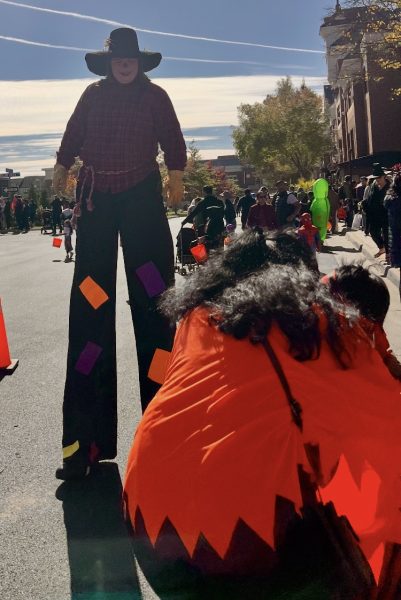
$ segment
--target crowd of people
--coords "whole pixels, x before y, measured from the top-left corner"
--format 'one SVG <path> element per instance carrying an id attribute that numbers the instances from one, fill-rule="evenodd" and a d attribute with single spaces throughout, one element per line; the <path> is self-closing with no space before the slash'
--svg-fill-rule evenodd
<path id="1" fill-rule="evenodd" d="M 316 225 L 313 213 L 314 194 L 313 190 L 306 191 L 301 187 L 296 191 L 295 186 L 289 186 L 284 180 L 276 181 L 276 192 L 271 195 L 267 187 L 263 185 L 255 194 L 246 188 L 242 197 L 232 198 L 230 192 L 226 190 L 217 198 L 209 186 L 204 189 L 205 198 L 198 197 L 193 200 L 188 209 L 188 216 L 184 219 L 183 225 L 191 221 L 198 236 L 203 236 L 209 231 L 210 247 L 215 248 L 221 246 L 227 233 L 227 226 L 236 227 L 235 215 L 240 217 L 243 230 L 259 228 L 265 231 L 275 231 L 289 227 L 297 229 L 314 250 L 320 251 L 324 240 L 317 241 L 309 230 L 310 235 L 305 236 L 305 226 L 312 227 Z M 338 221 L 343 221 L 348 229 L 363 229 L 366 236 L 371 236 L 378 248 L 375 258 L 385 254 L 385 260 L 390 266 L 401 268 L 401 165 L 395 165 L 392 170 L 386 172 L 379 164 L 374 164 L 372 174 L 368 176 L 361 176 L 358 183 L 347 174 L 341 184 L 329 184 L 327 196 L 329 211 L 327 229 L 333 235 L 339 232 Z M 312 215 L 309 220 L 307 214 Z"/>
<path id="2" fill-rule="evenodd" d="M 366 236 L 370 236 L 378 248 L 374 258 L 383 256 L 385 263 L 392 267 L 401 269 L 401 164 L 396 164 L 390 170 L 386 171 L 378 164 L 374 164 L 372 175 L 361 177 L 359 183 L 352 181 L 350 176 L 346 176 L 338 191 L 339 208 L 343 210 L 346 223 L 348 228 L 362 229 Z"/>
<path id="3" fill-rule="evenodd" d="M 65 262 L 71 262 L 73 255 L 73 247 L 72 243 L 73 229 L 72 221 L 73 217 L 73 210 L 75 206 L 75 201 L 70 201 L 64 198 L 59 198 L 56 194 L 50 203 L 50 207 L 40 210 L 40 217 L 41 233 L 50 233 L 55 237 L 58 229 L 59 235 L 64 234 L 64 243 L 66 254 Z M 27 233 L 37 224 L 38 210 L 37 203 L 31 199 L 23 199 L 22 196 L 17 194 L 11 200 L 5 196 L 0 196 L 0 234 L 6 234 L 11 231 L 14 233 Z"/>
<path id="4" fill-rule="evenodd" d="M 37 210 L 37 203 L 33 200 L 23 199 L 21 195 L 15 195 L 12 200 L 5 196 L 0 196 L 0 233 L 4 234 L 12 230 L 18 233 L 27 233 L 35 223 Z"/>

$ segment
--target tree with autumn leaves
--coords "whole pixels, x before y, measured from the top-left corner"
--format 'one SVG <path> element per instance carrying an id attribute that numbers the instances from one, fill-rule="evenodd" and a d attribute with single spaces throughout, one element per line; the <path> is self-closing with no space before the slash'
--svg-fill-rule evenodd
<path id="1" fill-rule="evenodd" d="M 236 179 L 229 177 L 223 168 L 214 168 L 210 162 L 205 162 L 202 158 L 199 150 L 194 143 L 190 143 L 188 150 L 188 160 L 184 175 L 184 181 L 185 189 L 189 198 L 203 195 L 202 188 L 206 185 L 211 185 L 217 195 L 228 189 L 233 197 L 239 194 L 240 188 Z"/>
<path id="2" fill-rule="evenodd" d="M 223 168 L 215 169 L 210 162 L 203 160 L 199 150 L 193 142 L 189 144 L 187 152 L 188 156 L 183 180 L 185 189 L 185 195 L 184 202 L 188 204 L 196 197 L 203 196 L 203 187 L 208 185 L 213 187 L 215 194 L 220 194 L 225 190 L 229 190 L 234 198 L 240 193 L 240 188 L 236 180 L 228 176 Z M 162 158 L 160 156 L 159 165 L 163 182 L 167 182 L 168 174 Z M 165 190 L 163 194 L 167 200 Z"/>
<path id="3" fill-rule="evenodd" d="M 401 0 L 347 0 L 346 5 L 348 7 L 365 9 L 357 14 L 356 18 L 360 25 L 362 30 L 368 33 L 374 34 L 372 40 L 369 44 L 369 48 L 379 67 L 385 71 L 401 71 Z M 395 95 L 401 95 L 401 78 L 400 80 L 400 86 L 393 90 Z"/>
<path id="4" fill-rule="evenodd" d="M 75 200 L 75 195 L 77 182 L 79 171 L 82 165 L 82 161 L 78 158 L 76 158 L 74 163 L 70 169 L 69 169 L 66 186 L 64 194 L 64 197 L 70 200 Z"/>
<path id="5" fill-rule="evenodd" d="M 330 151 L 332 145 L 327 118 L 324 113 L 322 97 L 303 83 L 299 88 L 295 87 L 290 77 L 279 81 L 275 93 L 267 95 L 263 101 L 252 104 L 242 104 L 239 108 L 239 126 L 233 132 L 234 145 L 240 158 L 253 165 L 262 176 L 264 180 L 273 181 L 278 178 L 291 178 L 295 180 L 301 177 L 307 179 L 312 176 L 314 168 L 319 166 L 323 155 Z"/>

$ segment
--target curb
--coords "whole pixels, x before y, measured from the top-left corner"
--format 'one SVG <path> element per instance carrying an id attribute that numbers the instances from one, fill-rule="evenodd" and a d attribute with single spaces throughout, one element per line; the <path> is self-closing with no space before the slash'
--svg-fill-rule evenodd
<path id="1" fill-rule="evenodd" d="M 398 288 L 400 285 L 400 273 L 398 269 L 390 267 L 389 265 L 385 265 L 380 261 L 375 258 L 373 253 L 369 247 L 361 239 L 359 231 L 355 230 L 347 231 L 346 229 L 345 234 L 348 241 L 356 248 L 379 269 L 381 277 L 386 278 Z"/>

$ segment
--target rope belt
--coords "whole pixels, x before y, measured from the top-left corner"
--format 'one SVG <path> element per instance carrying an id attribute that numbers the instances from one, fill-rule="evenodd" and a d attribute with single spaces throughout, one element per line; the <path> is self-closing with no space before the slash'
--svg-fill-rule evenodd
<path id="1" fill-rule="evenodd" d="M 88 211 L 91 212 L 94 210 L 93 200 L 93 196 L 95 181 L 95 175 L 118 175 L 127 174 L 133 171 L 135 169 L 114 171 L 95 171 L 93 166 L 82 166 L 79 173 L 78 180 L 81 180 L 81 175 L 83 175 L 82 183 L 80 185 L 80 194 L 73 212 L 72 223 L 73 228 L 76 230 L 77 220 L 81 215 L 81 208 L 85 187 L 90 177 L 90 187 L 89 194 L 86 199 L 86 206 Z"/>

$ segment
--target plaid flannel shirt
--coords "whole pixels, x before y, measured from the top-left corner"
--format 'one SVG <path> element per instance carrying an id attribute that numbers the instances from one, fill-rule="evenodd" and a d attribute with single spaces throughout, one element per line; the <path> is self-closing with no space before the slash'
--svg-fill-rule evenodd
<path id="1" fill-rule="evenodd" d="M 67 125 L 56 160 L 68 169 L 74 162 L 75 157 L 79 155 L 85 167 L 92 167 L 94 174 L 94 189 L 103 192 L 118 193 L 131 188 L 143 180 L 151 173 L 158 169 L 156 158 L 159 144 L 164 153 L 166 166 L 170 170 L 184 170 L 186 163 L 186 147 L 177 117 L 169 97 L 163 89 L 145 79 L 132 85 L 122 85 L 110 79 L 103 79 L 89 86 L 82 95 Z"/>

